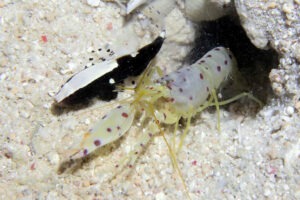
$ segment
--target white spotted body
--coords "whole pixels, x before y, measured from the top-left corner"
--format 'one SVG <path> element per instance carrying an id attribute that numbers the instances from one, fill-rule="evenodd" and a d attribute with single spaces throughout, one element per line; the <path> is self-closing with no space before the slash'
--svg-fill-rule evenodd
<path id="1" fill-rule="evenodd" d="M 245 96 L 249 97 L 261 105 L 260 101 L 248 93 L 242 93 L 234 97 L 223 102 L 218 102 L 216 95 L 216 89 L 220 87 L 229 77 L 234 78 L 236 72 L 236 61 L 229 50 L 220 46 L 210 51 L 203 57 L 192 65 L 175 71 L 161 78 L 156 77 L 162 72 L 157 68 L 151 68 L 143 74 L 134 90 L 134 95 L 130 101 L 115 108 L 101 119 L 95 127 L 85 134 L 79 148 L 75 149 L 75 153 L 71 155 L 71 159 L 77 159 L 87 156 L 95 150 L 120 138 L 129 130 L 133 123 L 136 113 L 142 112 L 141 123 L 148 122 L 147 127 L 140 132 L 137 144 L 133 148 L 130 153 L 115 165 L 114 172 L 114 176 L 121 172 L 126 172 L 126 167 L 132 168 L 135 162 L 141 153 L 154 136 L 163 132 L 160 123 L 170 124 L 174 124 L 177 131 L 179 120 L 183 118 L 187 119 L 186 127 L 180 138 L 180 142 L 177 147 L 174 134 L 172 148 L 162 133 L 169 150 L 172 163 L 175 169 L 178 173 L 184 186 L 186 193 L 190 200 L 189 194 L 182 175 L 178 165 L 174 151 L 179 151 L 182 146 L 185 137 L 189 129 L 192 117 L 199 112 L 210 106 L 215 106 L 219 112 L 219 105 L 224 105 Z"/>
<path id="2" fill-rule="evenodd" d="M 124 135 L 131 126 L 136 112 L 141 111 L 145 112 L 145 116 L 150 118 L 150 127 L 147 132 L 141 135 L 141 142 L 136 146 L 134 155 L 141 151 L 145 144 L 150 140 L 152 135 L 159 133 L 160 129 L 157 124 L 157 120 L 161 123 L 172 124 L 177 123 L 181 117 L 189 119 L 198 112 L 198 108 L 206 102 L 208 97 L 231 73 L 235 67 L 235 61 L 228 49 L 222 47 L 218 47 L 210 51 L 202 58 L 190 66 L 182 68 L 167 75 L 161 78 L 152 80 L 156 71 L 152 69 L 146 74 L 137 86 L 131 103 L 122 105 L 112 110 L 109 114 L 104 116 L 96 126 L 87 133 L 85 135 L 81 144 L 80 150 L 75 153 L 72 158 L 84 157 L 96 149 L 104 145 L 112 142 Z M 205 107 L 216 105 L 216 103 L 211 103 Z M 136 159 L 130 159 L 127 163 L 131 163 Z"/>
<path id="3" fill-rule="evenodd" d="M 130 105 L 126 104 L 126 105 L 119 106 L 113 110 L 108 114 L 103 116 L 99 122 L 87 133 L 85 134 L 83 142 L 81 145 L 84 146 L 81 155 L 85 156 L 86 155 L 98 148 L 112 142 L 116 140 L 126 132 L 130 127 L 133 121 L 135 114 L 131 109 Z"/>
<path id="4" fill-rule="evenodd" d="M 185 118 L 191 111 L 196 109 L 206 101 L 210 93 L 214 89 L 218 89 L 222 82 L 226 80 L 233 70 L 235 68 L 236 62 L 231 53 L 228 49 L 221 47 L 217 47 L 206 54 L 199 60 L 190 66 L 182 68 L 167 75 L 161 79 L 160 83 L 165 84 L 170 91 L 170 95 L 169 97 L 171 101 L 174 105 L 172 106 L 175 111 L 179 113 Z"/>

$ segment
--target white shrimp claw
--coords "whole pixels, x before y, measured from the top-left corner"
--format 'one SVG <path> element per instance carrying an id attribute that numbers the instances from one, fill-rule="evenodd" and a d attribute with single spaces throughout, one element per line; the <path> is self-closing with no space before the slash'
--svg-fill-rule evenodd
<path id="1" fill-rule="evenodd" d="M 97 149 L 118 139 L 125 134 L 132 125 L 135 113 L 129 104 L 125 104 L 114 109 L 108 114 L 103 116 L 101 120 L 88 132 L 85 134 L 81 144 L 81 150 L 71 157 L 74 159 L 86 156 L 92 152 Z"/>
<path id="2" fill-rule="evenodd" d="M 127 5 L 126 13 L 129 14 L 138 7 L 147 2 L 147 0 L 130 0 Z"/>

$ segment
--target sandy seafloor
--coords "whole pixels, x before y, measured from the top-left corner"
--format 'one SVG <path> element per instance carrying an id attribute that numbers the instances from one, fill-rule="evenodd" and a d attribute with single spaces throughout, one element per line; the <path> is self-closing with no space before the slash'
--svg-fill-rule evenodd
<path id="1" fill-rule="evenodd" d="M 101 2 L 97 8 L 87 5 L 85 1 L 0 1 L 0 79 L 1 83 L 0 92 L 1 101 L 0 106 L 1 139 L 0 144 L 0 199 L 162 199 L 186 199 L 183 184 L 171 163 L 167 147 L 161 136 L 155 137 L 127 176 L 119 175 L 109 182 L 109 176 L 114 170 L 115 163 L 127 154 L 136 142 L 141 129 L 148 129 L 135 123 L 123 139 L 105 148 L 78 168 L 75 172 L 58 174 L 57 170 L 60 164 L 66 157 L 68 151 L 79 143 L 84 132 L 105 113 L 111 109 L 113 105 L 96 108 L 107 104 L 100 101 L 90 107 L 58 116 L 52 114 L 50 110 L 54 95 L 62 84 L 73 74 L 83 68 L 82 64 L 88 60 L 88 50 L 112 42 L 116 33 L 120 31 L 125 19 L 120 13 L 120 8 L 117 4 Z M 196 199 L 300 199 L 300 184 L 299 167 L 300 143 L 299 134 L 300 126 L 298 110 L 290 105 L 286 105 L 283 100 L 273 96 L 262 109 L 257 112 L 251 111 L 256 104 L 237 102 L 221 110 L 221 132 L 217 130 L 216 111 L 212 109 L 203 112 L 195 117 L 184 145 L 178 156 L 178 163 L 191 198 Z M 188 51 L 194 36 L 193 29 L 189 21 L 185 19 L 179 10 L 175 10 L 167 18 L 167 39 L 155 63 L 170 72 L 177 68 Z M 139 23 L 132 22 L 133 31 L 136 35 L 127 34 L 138 47 L 151 41 L 159 33 L 154 30 L 142 29 Z M 167 138 L 171 137 L 173 128 L 166 127 L 165 133 Z M 242 112 L 236 112 L 236 107 L 243 107 Z"/>

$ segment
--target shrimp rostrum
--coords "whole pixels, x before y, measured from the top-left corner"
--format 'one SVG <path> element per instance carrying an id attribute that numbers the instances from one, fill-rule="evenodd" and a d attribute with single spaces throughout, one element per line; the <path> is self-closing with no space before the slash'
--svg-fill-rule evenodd
<path id="1" fill-rule="evenodd" d="M 141 121 L 148 118 L 148 127 L 141 135 L 138 143 L 134 148 L 130 156 L 115 167 L 123 168 L 127 166 L 131 167 L 139 154 L 154 135 L 163 132 L 159 124 L 175 124 L 176 128 L 180 119 L 183 118 L 187 120 L 187 125 L 181 137 L 177 151 L 181 147 L 184 138 L 188 131 L 191 119 L 195 114 L 210 106 L 215 106 L 218 112 L 220 106 L 236 100 L 242 97 L 247 96 L 260 104 L 260 101 L 248 93 L 242 93 L 228 100 L 218 102 L 216 91 L 226 80 L 234 77 L 237 70 L 236 61 L 232 54 L 227 48 L 221 47 L 217 47 L 210 51 L 192 65 L 181 68 L 167 75 L 159 77 L 161 71 L 157 68 L 150 68 L 140 77 L 139 82 L 135 88 L 133 97 L 128 102 L 118 106 L 108 114 L 103 116 L 101 120 L 88 132 L 84 136 L 80 147 L 71 158 L 77 158 L 84 157 L 91 153 L 95 150 L 118 139 L 126 133 L 130 128 L 137 112 L 143 112 Z"/>

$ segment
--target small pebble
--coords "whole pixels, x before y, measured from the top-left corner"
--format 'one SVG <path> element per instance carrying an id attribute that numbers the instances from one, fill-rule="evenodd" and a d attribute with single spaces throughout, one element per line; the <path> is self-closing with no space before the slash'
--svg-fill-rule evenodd
<path id="1" fill-rule="evenodd" d="M 4 149 L 2 152 L 7 159 L 11 159 L 13 157 L 13 153 L 9 150 L 8 149 Z"/>
<path id="2" fill-rule="evenodd" d="M 287 108 L 286 106 L 285 113 L 288 115 L 292 115 L 294 112 L 294 108 L 292 106 L 288 106 Z"/>
<path id="3" fill-rule="evenodd" d="M 98 7 L 100 4 L 100 0 L 87 0 L 87 4 L 90 6 L 94 7 Z"/>
<path id="4" fill-rule="evenodd" d="M 85 119 L 84 123 L 87 125 L 90 125 L 91 123 L 90 119 L 86 118 L 88 119 Z"/>
<path id="5" fill-rule="evenodd" d="M 68 69 L 61 69 L 60 72 L 61 76 L 62 75 L 69 73 L 71 71 Z"/>
<path id="6" fill-rule="evenodd" d="M 75 63 L 69 62 L 68 64 L 67 62 L 68 69 L 72 71 L 73 70 L 77 68 L 77 65 Z"/>
<path id="7" fill-rule="evenodd" d="M 291 3 L 285 3 L 283 6 L 283 11 L 288 14 L 290 14 L 292 12 L 293 8 L 293 4 Z"/>
<path id="8" fill-rule="evenodd" d="M 51 103 L 45 103 L 44 105 L 43 103 L 43 108 L 48 109 L 51 107 Z"/>
<path id="9" fill-rule="evenodd" d="M 277 7 L 277 4 L 274 2 L 270 2 L 270 4 L 269 2 L 267 6 L 268 8 L 269 9 L 273 9 Z"/>
<path id="10" fill-rule="evenodd" d="M 6 79 L 7 78 L 7 74 L 5 73 L 1 73 L 0 76 L 0 81 L 2 81 Z"/>
<path id="11" fill-rule="evenodd" d="M 56 153 L 51 152 L 51 153 L 48 154 L 48 158 L 49 162 L 53 165 L 57 165 L 59 163 L 60 159 L 58 154 Z"/>
<path id="12" fill-rule="evenodd" d="M 296 60 L 300 63 L 300 44 L 298 44 L 297 46 L 296 44 L 295 52 L 295 56 Z"/>
<path id="13" fill-rule="evenodd" d="M 155 197 L 156 200 L 163 200 L 167 199 L 166 195 L 162 192 L 158 193 Z"/>
<path id="14" fill-rule="evenodd" d="M 295 107 L 300 114 L 300 101 L 296 103 L 295 102 Z"/>
<path id="15" fill-rule="evenodd" d="M 29 113 L 25 111 L 21 111 L 20 115 L 24 118 L 27 119 L 31 116 L 30 115 Z"/>
<path id="16" fill-rule="evenodd" d="M 286 184 L 283 185 L 284 190 L 287 190 L 285 191 L 289 190 L 289 186 Z"/>
<path id="17" fill-rule="evenodd" d="M 264 196 L 270 196 L 271 192 L 269 189 L 265 189 L 264 192 Z"/>
<path id="18" fill-rule="evenodd" d="M 48 94 L 50 97 L 54 97 L 56 93 L 55 91 L 49 91 Z"/>

